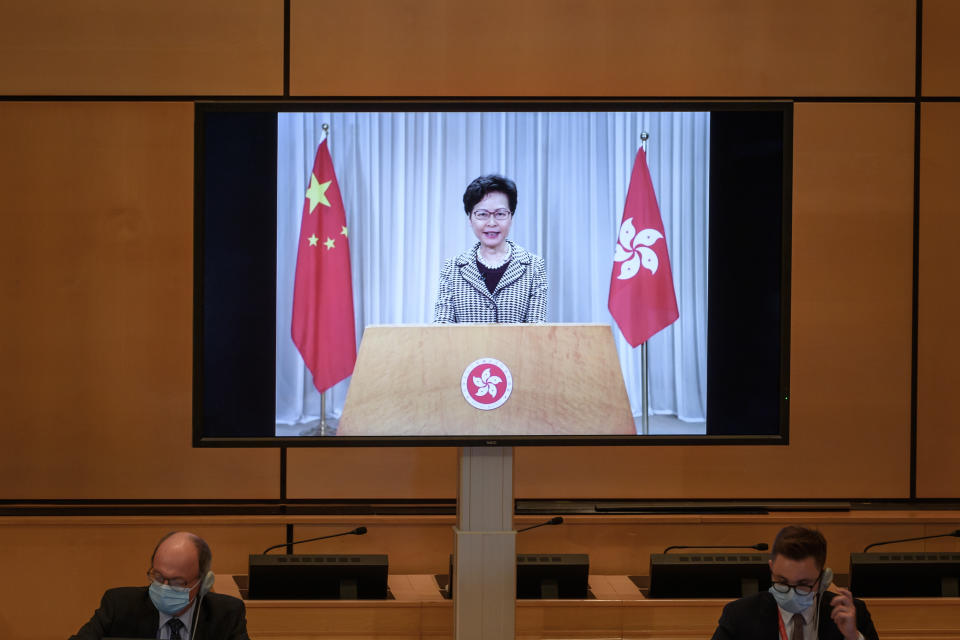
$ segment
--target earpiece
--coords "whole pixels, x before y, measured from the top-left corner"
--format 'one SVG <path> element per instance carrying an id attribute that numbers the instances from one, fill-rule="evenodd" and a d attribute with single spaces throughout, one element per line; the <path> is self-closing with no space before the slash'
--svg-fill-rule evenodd
<path id="1" fill-rule="evenodd" d="M 202 597 L 206 595 L 212 588 L 214 584 L 215 579 L 215 575 L 212 571 L 208 571 L 204 578 L 198 593 L 198 597 Z"/>
<path id="2" fill-rule="evenodd" d="M 825 568 L 823 571 L 818 589 L 818 595 L 822 595 L 828 588 L 831 584 L 834 576 L 833 572 L 831 568 Z"/>

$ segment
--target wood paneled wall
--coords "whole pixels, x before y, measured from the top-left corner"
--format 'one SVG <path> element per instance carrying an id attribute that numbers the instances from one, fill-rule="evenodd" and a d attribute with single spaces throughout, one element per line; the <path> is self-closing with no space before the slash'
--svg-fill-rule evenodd
<path id="1" fill-rule="evenodd" d="M 9 95 L 157 96 L 161 95 L 256 96 L 283 92 L 283 3 L 276 0 L 246 0 L 240 3 L 223 0 L 199 0 L 174 4 L 163 0 L 93 0 L 77 3 L 67 0 L 17 1 L 4 2 L 0 33 L 0 94 Z"/>
<path id="2" fill-rule="evenodd" d="M 914 0 L 865 0 L 771 3 L 764 0 L 495 0 L 483 9 L 439 0 L 290 1 L 289 78 L 284 79 L 284 3 L 204 0 L 192 3 L 51 0 L 7 3 L 0 29 L 0 217 L 4 230 L 0 264 L 0 404 L 0 499 L 271 499 L 280 497 L 279 452 L 190 448 L 193 97 L 282 96 L 287 85 L 291 96 L 573 96 L 795 98 L 791 444 L 787 447 L 524 449 L 517 453 L 517 497 L 837 497 L 902 498 L 910 496 L 912 323 L 919 321 L 916 497 L 960 497 L 960 477 L 946 472 L 958 448 L 949 396 L 959 381 L 953 325 L 957 266 L 948 248 L 958 208 L 950 187 L 960 77 L 953 40 L 960 12 L 950 0 L 925 0 L 920 43 Z M 288 498 L 430 498 L 456 495 L 455 453 L 451 448 L 293 451 L 288 455 Z M 919 144 L 919 308 L 913 309 L 914 145 Z M 921 135 L 915 136 L 916 70 L 922 58 Z"/>
<path id="3" fill-rule="evenodd" d="M 351 2 L 292 0 L 291 45 L 291 92 L 304 95 L 627 96 L 900 96 L 913 94 L 916 8 L 911 0 L 848 0 L 840 4 L 825 0 L 771 3 L 760 0 L 522 0 L 491 0 L 482 6 L 438 0 L 362 0 Z M 317 38 L 324 25 L 337 27 Z"/>
<path id="4" fill-rule="evenodd" d="M 3 204 L 4 249 L 0 253 L 4 310 L 0 324 L 4 357 L 0 358 L 0 401 L 3 422 L 0 471 L 4 499 L 232 499 L 275 498 L 280 487 L 278 450 L 201 450 L 191 448 L 193 145 L 193 115 L 190 103 L 106 102 L 0 102 L 0 192 Z"/>
<path id="5" fill-rule="evenodd" d="M 960 208 L 956 185 L 959 168 L 957 151 L 960 140 L 960 130 L 955 119 L 960 118 L 960 103 L 923 103 L 920 169 L 920 213 L 917 441 L 917 495 L 941 498 L 955 498 L 960 492 L 960 481 L 956 473 L 960 456 L 960 418 L 954 402 L 958 381 L 957 364 L 960 359 L 960 336 L 957 329 L 960 316 L 960 301 L 954 294 L 960 283 L 960 262 L 957 258 L 957 240 L 960 236 Z"/>

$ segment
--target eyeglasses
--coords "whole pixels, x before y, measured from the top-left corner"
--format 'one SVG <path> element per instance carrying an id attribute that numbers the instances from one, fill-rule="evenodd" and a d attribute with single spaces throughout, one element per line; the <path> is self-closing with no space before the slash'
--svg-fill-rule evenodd
<path id="1" fill-rule="evenodd" d="M 492 212 L 486 210 L 480 209 L 472 212 L 472 216 L 479 221 L 485 221 L 489 219 L 492 214 L 495 220 L 500 221 L 506 220 L 513 213 L 508 209 L 498 209 Z"/>
<path id="2" fill-rule="evenodd" d="M 169 579 L 154 569 L 151 569 L 146 572 L 147 577 L 152 581 L 162 584 L 166 584 L 172 587 L 179 588 L 185 588 L 190 587 L 191 589 L 193 585 L 189 585 L 185 580 L 178 578 Z"/>
<path id="3" fill-rule="evenodd" d="M 812 585 L 799 584 L 793 585 L 781 582 L 773 582 L 772 585 L 777 592 L 787 594 L 792 588 L 797 595 L 803 596 L 808 595 L 814 591 L 816 583 Z"/>

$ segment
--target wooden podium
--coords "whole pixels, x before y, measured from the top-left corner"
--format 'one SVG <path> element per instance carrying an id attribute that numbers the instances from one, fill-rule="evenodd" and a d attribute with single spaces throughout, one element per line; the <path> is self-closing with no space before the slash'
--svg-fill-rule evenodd
<path id="1" fill-rule="evenodd" d="M 337 433 L 341 436 L 378 436 L 631 435 L 636 432 L 610 326 L 606 325 L 574 324 L 506 324 L 482 325 L 428 325 L 369 326 L 365 329 Z M 512 377 L 512 394 L 502 406 L 492 410 L 479 410 L 467 402 L 460 388 L 468 365 L 486 357 L 506 364 Z"/>

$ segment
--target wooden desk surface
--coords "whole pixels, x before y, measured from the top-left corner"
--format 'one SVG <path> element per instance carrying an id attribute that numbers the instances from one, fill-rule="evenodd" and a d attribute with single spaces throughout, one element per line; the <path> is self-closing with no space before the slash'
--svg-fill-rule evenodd
<path id="1" fill-rule="evenodd" d="M 387 582 L 394 599 L 378 601 L 305 600 L 301 601 L 246 600 L 248 629 L 251 637 L 260 640 L 329 640 L 333 638 L 409 640 L 421 639 L 444 640 L 453 636 L 453 608 L 451 600 L 444 599 L 432 575 L 390 575 Z M 710 638 L 727 599 L 681 600 L 646 599 L 627 576 L 593 575 L 589 579 L 593 600 L 521 600 L 517 602 L 516 637 L 520 640 L 563 639 L 578 640 L 687 640 Z M 960 598 L 865 599 L 882 640 L 960 640 Z M 233 576 L 220 576 L 217 582 L 217 592 L 242 597 Z"/>

